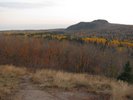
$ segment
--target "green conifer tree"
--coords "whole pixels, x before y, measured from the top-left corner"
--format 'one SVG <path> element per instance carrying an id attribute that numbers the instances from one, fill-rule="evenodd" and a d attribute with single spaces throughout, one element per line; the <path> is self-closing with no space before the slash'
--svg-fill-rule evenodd
<path id="1" fill-rule="evenodd" d="M 125 63 L 124 72 L 121 73 L 117 78 L 117 80 L 122 80 L 127 82 L 133 84 L 133 74 L 131 73 L 132 71 L 132 67 L 130 67 L 130 61 L 128 61 L 126 65 Z"/>

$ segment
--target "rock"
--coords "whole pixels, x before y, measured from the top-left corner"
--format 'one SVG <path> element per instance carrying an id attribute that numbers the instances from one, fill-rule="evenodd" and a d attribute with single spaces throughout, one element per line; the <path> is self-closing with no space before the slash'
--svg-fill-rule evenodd
<path id="1" fill-rule="evenodd" d="M 30 75 L 26 75 L 20 78 L 23 80 L 28 80 L 32 77 Z"/>

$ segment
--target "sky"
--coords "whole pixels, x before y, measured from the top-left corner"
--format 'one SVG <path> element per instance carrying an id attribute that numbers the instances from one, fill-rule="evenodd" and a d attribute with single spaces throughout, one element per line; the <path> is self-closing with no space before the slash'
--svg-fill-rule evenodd
<path id="1" fill-rule="evenodd" d="M 115 23 L 133 25 L 133 15 L 132 11 L 133 9 L 133 5 L 132 7 L 133 1 L 131 0 L 0 0 L 0 30 L 15 30 L 22 29 L 20 30 L 27 29 L 42 29 L 61 28 L 65 28 L 69 26 L 70 25 L 78 23 L 82 21 L 87 22 L 88 22 L 99 19 L 104 19 L 111 23 Z"/>

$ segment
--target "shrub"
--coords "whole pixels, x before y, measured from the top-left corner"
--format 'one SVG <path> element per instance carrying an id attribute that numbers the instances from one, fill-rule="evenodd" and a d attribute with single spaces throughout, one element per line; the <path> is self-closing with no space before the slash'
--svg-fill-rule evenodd
<path id="1" fill-rule="evenodd" d="M 117 78 L 117 80 L 122 80 L 127 82 L 133 84 L 133 74 L 131 74 L 132 70 L 132 67 L 130 67 L 130 61 L 128 61 L 126 65 L 125 63 L 124 72 L 121 73 Z"/>

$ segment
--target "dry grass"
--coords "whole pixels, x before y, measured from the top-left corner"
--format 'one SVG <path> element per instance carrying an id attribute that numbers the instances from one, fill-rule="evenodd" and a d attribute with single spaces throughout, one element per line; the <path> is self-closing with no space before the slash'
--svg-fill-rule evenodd
<path id="1" fill-rule="evenodd" d="M 116 82 L 111 82 L 110 84 L 112 88 L 111 95 L 112 93 L 112 96 L 110 100 L 125 100 L 125 97 L 128 96 L 132 99 L 131 100 L 133 99 L 133 86 L 132 85 L 128 85 L 128 83 L 122 81 L 118 81 Z"/>
<path id="2" fill-rule="evenodd" d="M 13 76 L 24 75 L 26 72 L 26 68 L 21 68 L 10 65 L 11 66 L 5 65 L 4 66 L 0 66 L 1 74 L 4 76 L 8 76 L 9 75 Z"/>
<path id="3" fill-rule="evenodd" d="M 67 72 L 51 70 L 38 70 L 37 72 L 32 75 L 32 78 L 33 82 L 41 83 L 41 85 L 39 86 L 45 87 L 45 86 L 49 87 L 53 87 L 55 86 L 61 88 L 66 88 L 70 89 L 74 88 L 74 87 L 79 85 L 80 86 L 89 86 L 88 91 L 103 92 L 101 93 L 109 94 L 111 95 L 110 100 L 125 100 L 125 98 L 128 94 L 131 98 L 133 94 L 133 86 L 129 85 L 126 83 L 122 81 L 117 81 L 114 79 L 109 79 L 105 77 L 101 76 L 97 76 L 85 74 L 76 74 Z"/>
<path id="4" fill-rule="evenodd" d="M 55 87 L 62 88 L 66 89 L 66 88 L 71 90 L 72 89 L 78 86 L 87 86 L 87 91 L 93 91 L 98 93 L 100 92 L 111 95 L 110 100 L 125 100 L 125 97 L 128 95 L 131 99 L 129 100 L 133 99 L 133 86 L 126 83 L 122 81 L 117 81 L 114 79 L 109 79 L 105 77 L 101 76 L 92 75 L 84 74 L 76 74 L 67 72 L 51 70 L 39 70 L 35 72 L 37 73 L 32 73 L 31 76 L 32 81 L 35 83 L 39 83 L 39 86 L 42 87 Z M 2 66 L 0 66 L 0 99 L 3 99 L 8 96 L 7 95 L 11 94 L 15 87 L 17 85 L 20 78 L 28 73 L 29 74 L 31 74 L 26 71 L 26 68 L 21 68 L 15 67 L 11 65 L 10 66 L 6 65 Z"/>
<path id="5" fill-rule="evenodd" d="M 17 87 L 17 84 L 20 78 L 20 76 L 22 76 L 26 74 L 26 68 L 18 68 L 14 66 L 10 65 L 11 66 L 5 65 L 1 65 L 0 68 L 0 100 L 2 99 L 3 100 L 8 98 L 9 100 L 9 96 L 7 95 L 10 95 L 15 88 L 16 85 Z"/>

